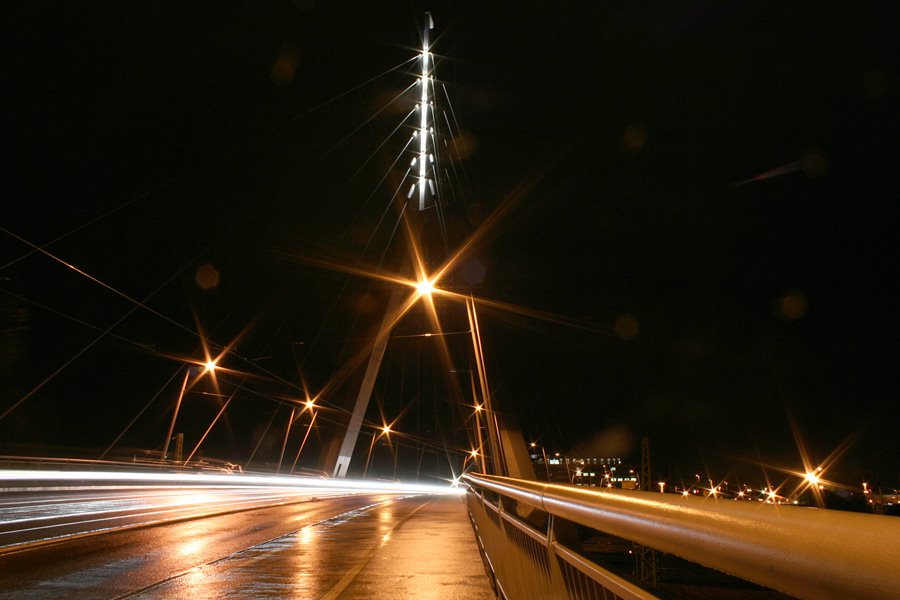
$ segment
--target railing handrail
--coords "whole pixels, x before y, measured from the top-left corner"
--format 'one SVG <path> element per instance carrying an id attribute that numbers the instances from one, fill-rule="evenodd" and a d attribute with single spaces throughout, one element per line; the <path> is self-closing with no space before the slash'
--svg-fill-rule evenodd
<path id="1" fill-rule="evenodd" d="M 784 506 L 651 492 L 570 486 L 468 473 L 463 478 L 470 486 L 490 490 L 558 517 L 656 549 L 801 598 L 900 598 L 900 520 L 893 517 L 791 506 Z"/>

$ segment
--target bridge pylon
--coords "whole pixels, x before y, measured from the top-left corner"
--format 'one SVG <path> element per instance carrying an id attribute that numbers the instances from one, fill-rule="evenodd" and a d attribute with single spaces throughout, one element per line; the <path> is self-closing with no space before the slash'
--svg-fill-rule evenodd
<path id="1" fill-rule="evenodd" d="M 430 12 L 425 14 L 419 63 L 420 69 L 417 81 L 418 90 L 416 106 L 419 121 L 408 146 L 414 149 L 408 176 L 413 180 L 406 197 L 407 202 L 401 210 L 404 217 L 412 221 L 408 233 L 415 238 L 414 245 L 420 247 L 419 239 L 424 226 L 423 211 L 434 207 L 440 187 L 440 177 L 435 119 L 434 86 L 434 58 L 430 50 L 429 32 L 435 27 Z M 340 443 L 335 439 L 323 449 L 322 465 L 324 470 L 339 479 L 346 476 L 390 337 L 408 290 L 399 287 L 392 294 L 376 337 L 348 424 Z M 408 206 L 416 211 L 411 216 L 406 210 Z M 415 202 L 410 202 L 414 195 L 418 195 Z"/>

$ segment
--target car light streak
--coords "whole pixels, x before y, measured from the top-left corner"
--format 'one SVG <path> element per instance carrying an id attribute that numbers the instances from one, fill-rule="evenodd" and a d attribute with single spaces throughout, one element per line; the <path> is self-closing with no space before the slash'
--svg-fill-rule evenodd
<path id="1" fill-rule="evenodd" d="M 39 483 L 40 487 L 56 482 L 122 482 L 160 484 L 186 484 L 213 487 L 218 484 L 229 487 L 274 486 L 301 489 L 313 489 L 340 490 L 349 493 L 382 493 L 403 494 L 410 493 L 433 494 L 462 494 L 460 490 L 444 485 L 345 479 L 316 479 L 293 476 L 252 475 L 242 474 L 174 473 L 118 472 L 102 471 L 59 471 L 7 470 L 0 472 L 0 484 L 7 484 L 11 482 L 30 482 Z"/>
<path id="2" fill-rule="evenodd" d="M 2 503 L 4 519 L 0 519 L 0 547 L 9 549 L 76 536 L 97 534 L 139 526 L 158 525 L 177 520 L 203 518 L 243 511 L 269 508 L 321 499 L 369 494 L 387 494 L 393 497 L 442 494 L 460 494 L 465 491 L 448 485 L 408 484 L 397 482 L 317 479 L 300 477 L 238 474 L 118 472 L 102 471 L 0 471 L 0 488 L 8 492 L 40 494 L 47 498 L 24 497 L 20 503 L 13 498 Z M 80 490 L 91 491 L 74 497 L 65 495 Z"/>

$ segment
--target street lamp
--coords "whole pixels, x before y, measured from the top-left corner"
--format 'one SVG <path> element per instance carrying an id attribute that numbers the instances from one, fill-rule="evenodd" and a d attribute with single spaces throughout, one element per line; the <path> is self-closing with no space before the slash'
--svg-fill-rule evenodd
<path id="1" fill-rule="evenodd" d="M 449 370 L 453 373 L 468 373 L 470 382 L 473 401 L 476 440 L 477 446 L 481 450 L 479 465 L 482 473 L 486 473 L 486 458 L 484 450 L 484 441 L 482 431 L 482 416 L 486 409 L 486 402 L 479 402 L 478 394 L 476 388 L 474 374 L 470 369 L 456 369 L 454 368 Z"/>
<path id="2" fill-rule="evenodd" d="M 540 446 L 542 456 L 547 476 L 547 480 L 549 483 L 552 479 L 550 473 L 549 464 L 545 448 L 542 446 Z M 538 446 L 536 442 L 532 442 L 529 445 L 531 449 L 536 449 Z"/>
<path id="3" fill-rule="evenodd" d="M 375 443 L 379 439 L 383 436 L 388 436 L 392 431 L 390 425 L 385 424 L 380 429 L 380 433 L 376 434 L 375 430 L 372 433 L 372 440 L 371 440 L 363 475 L 363 479 L 367 477 L 369 466 Z"/>
<path id="4" fill-rule="evenodd" d="M 185 370 L 185 374 L 176 403 L 161 455 L 161 461 L 165 461 L 167 457 L 169 445 L 173 434 L 176 421 L 191 372 L 192 365 L 188 365 Z M 203 364 L 204 370 L 200 375 L 216 371 L 217 365 L 215 360 L 210 360 Z"/>
<path id="5" fill-rule="evenodd" d="M 308 424 L 307 429 L 291 467 L 290 473 L 293 474 L 295 468 L 303 449 L 312 430 L 318 413 L 314 408 L 319 408 L 315 403 L 315 399 L 307 399 L 305 402 L 305 410 L 309 410 L 311 415 L 310 423 Z"/>
<path id="6" fill-rule="evenodd" d="M 421 296 L 431 296 L 431 295 L 435 289 L 434 282 L 424 277 L 421 281 L 417 282 L 415 286 Z"/>

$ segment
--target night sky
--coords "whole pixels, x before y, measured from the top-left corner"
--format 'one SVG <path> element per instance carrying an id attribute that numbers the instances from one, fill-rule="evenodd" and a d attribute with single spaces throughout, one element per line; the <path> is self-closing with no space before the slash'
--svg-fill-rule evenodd
<path id="1" fill-rule="evenodd" d="M 300 371 L 317 390 L 370 338 L 390 291 L 382 284 L 315 266 L 310 260 L 376 266 L 410 275 L 409 265 L 378 222 L 402 171 L 377 184 L 406 139 L 381 145 L 411 105 L 399 102 L 371 117 L 411 81 L 412 63 L 388 73 L 413 55 L 424 10 L 434 13 L 438 77 L 446 84 L 461 131 L 454 162 L 464 183 L 448 209 L 449 240 L 456 245 L 503 206 L 503 215 L 445 283 L 457 290 L 540 312 L 544 318 L 485 307 L 481 315 L 488 370 L 499 407 L 520 417 L 526 435 L 552 451 L 640 459 L 640 436 L 649 436 L 655 465 L 662 475 L 802 464 L 791 424 L 816 462 L 848 443 L 833 472 L 837 480 L 898 482 L 897 403 L 900 326 L 897 68 L 896 20 L 872 2 L 833 8 L 817 1 L 765 6 L 747 2 L 611 3 L 512 3 L 312 2 L 276 3 L 23 3 L 3 16 L 3 153 L 1 413 L 73 358 L 79 356 L 0 422 L 0 439 L 8 452 L 52 453 L 105 447 L 160 389 L 161 393 L 121 445 L 159 449 L 177 389 L 178 356 L 200 357 L 199 328 L 220 348 L 241 336 L 226 363 L 254 374 L 209 443 L 208 454 L 244 460 L 272 418 L 262 455 L 276 453 L 289 410 L 270 397 L 296 394 Z M 393 341 L 376 394 L 388 416 L 407 410 L 398 427 L 440 447 L 460 426 L 429 373 L 441 369 L 420 337 Z M 211 396 L 197 396 L 182 418 L 194 440 L 219 408 Z M 26 239 L 111 286 L 117 294 L 31 249 Z M 396 334 L 413 336 L 429 328 L 424 316 L 414 312 Z M 466 329 L 464 320 L 447 305 L 447 330 Z M 347 407 L 350 382 L 326 401 Z M 214 270 L 220 278 L 205 290 L 202 276 Z"/>

